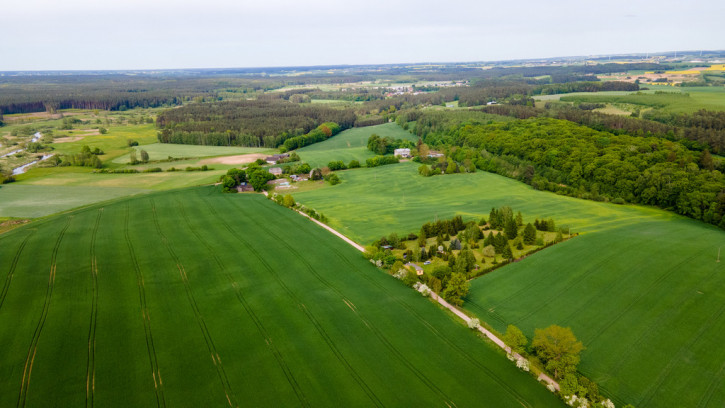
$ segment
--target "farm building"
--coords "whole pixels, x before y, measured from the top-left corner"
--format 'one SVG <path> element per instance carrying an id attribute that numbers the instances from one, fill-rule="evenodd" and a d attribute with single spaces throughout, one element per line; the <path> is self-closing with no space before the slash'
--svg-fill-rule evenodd
<path id="1" fill-rule="evenodd" d="M 249 192 L 254 191 L 254 189 L 251 185 L 246 183 L 242 183 L 242 184 L 236 187 L 237 192 Z"/>
<path id="2" fill-rule="evenodd" d="M 278 176 L 282 174 L 283 172 L 283 170 L 279 167 L 273 167 L 268 169 L 269 173 L 274 174 L 272 175 Z"/>
<path id="3" fill-rule="evenodd" d="M 290 156 L 286 153 L 283 154 L 276 154 L 272 156 L 266 157 L 265 160 L 268 164 L 276 164 L 281 160 Z"/>
<path id="4" fill-rule="evenodd" d="M 410 269 L 416 270 L 415 271 L 418 276 L 419 276 L 423 275 L 424 271 L 422 267 L 416 264 L 412 263 L 408 263 L 404 265 Z"/>
<path id="5" fill-rule="evenodd" d="M 400 157 L 407 158 L 411 157 L 410 149 L 408 148 L 402 148 L 398 149 L 395 149 L 394 152 L 394 156 L 398 156 Z"/>
<path id="6" fill-rule="evenodd" d="M 428 155 L 429 158 L 434 158 L 443 157 L 444 155 L 442 152 L 431 150 Z"/>
<path id="7" fill-rule="evenodd" d="M 279 186 L 285 184 L 289 185 L 289 181 L 287 179 L 283 178 L 279 178 L 279 179 L 270 180 L 265 184 L 271 185 L 275 185 Z"/>

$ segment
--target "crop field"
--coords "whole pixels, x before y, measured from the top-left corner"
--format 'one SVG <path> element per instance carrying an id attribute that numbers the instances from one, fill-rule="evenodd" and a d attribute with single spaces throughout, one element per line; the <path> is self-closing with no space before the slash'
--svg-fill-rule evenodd
<path id="1" fill-rule="evenodd" d="M 582 94 L 583 93 L 557 95 L 561 101 L 580 103 L 584 102 L 599 103 L 632 104 L 647 108 L 654 108 L 676 113 L 691 113 L 700 109 L 715 110 L 725 110 L 725 87 L 688 87 L 682 88 L 666 86 L 655 86 L 647 85 L 651 90 L 639 93 L 624 93 L 606 92 Z M 654 94 L 653 92 L 662 90 L 666 94 Z"/>
<path id="2" fill-rule="evenodd" d="M 489 214 L 492 207 L 508 205 L 517 211 L 521 211 L 525 219 L 544 218 L 554 218 L 560 225 L 567 224 L 576 232 L 591 232 L 604 228 L 610 228 L 610 224 L 636 222 L 643 216 L 669 220 L 675 216 L 661 211 L 580 200 L 537 191 L 521 183 L 494 174 L 483 172 L 427 177 L 423 177 L 417 174 L 418 163 L 410 162 L 372 168 L 366 168 L 337 172 L 343 183 L 293 195 L 295 199 L 320 211 L 330 218 L 331 225 L 356 241 L 365 244 L 392 232 L 402 233 L 417 232 L 423 223 L 460 215 L 465 219 L 478 219 Z"/>
<path id="3" fill-rule="evenodd" d="M 348 129 L 333 137 L 323 142 L 304 147 L 297 151 L 301 159 L 314 167 L 319 167 L 326 166 L 330 161 L 341 160 L 347 164 L 352 160 L 359 160 L 364 166 L 364 161 L 368 158 L 376 155 L 367 149 L 367 143 L 368 139 L 372 134 L 376 134 L 382 137 L 389 137 L 399 139 L 406 139 L 417 142 L 418 138 L 402 128 L 395 123 L 387 123 L 380 125 Z"/>
<path id="4" fill-rule="evenodd" d="M 89 406 L 156 406 L 453 406 L 538 407 L 563 405 L 555 396 L 431 302 L 372 266 L 346 243 L 302 217 L 255 194 L 221 194 L 212 186 L 148 195 L 90 207 L 26 225 L 0 235 L 0 270 L 3 284 L 0 300 L 0 406 Z"/>
<path id="5" fill-rule="evenodd" d="M 64 186 L 51 186 L 29 185 L 14 183 L 0 187 L 0 217 L 11 217 L 34 218 L 40 217 L 98 202 L 148 192 L 152 190 L 128 186 L 124 188 L 114 187 Z"/>
<path id="6" fill-rule="evenodd" d="M 618 404 L 631 403 L 638 407 L 684 406 L 693 407 L 721 407 L 725 402 L 725 352 L 720 343 L 725 334 L 725 294 L 716 288 L 725 287 L 725 263 L 716 262 L 718 248 L 725 243 L 725 231 L 660 210 L 587 201 L 536 191 L 521 183 L 489 173 L 461 174 L 425 178 L 417 175 L 415 164 L 400 164 L 376 168 L 340 172 L 342 184 L 293 195 L 297 201 L 321 211 L 336 228 L 359 242 L 366 243 L 392 232 L 403 233 L 416 232 L 422 223 L 458 215 L 471 220 L 487 215 L 491 208 L 506 205 L 522 212 L 525 220 L 550 217 L 582 235 L 474 280 L 464 307 L 502 332 L 508 323 L 518 325 L 531 339 L 534 329 L 556 324 L 570 326 L 585 345 L 580 370 L 599 384 L 601 389 Z"/>
<path id="7" fill-rule="evenodd" d="M 150 160 L 163 160 L 168 158 L 169 156 L 177 158 L 195 158 L 216 156 L 237 155 L 254 153 L 273 154 L 277 152 L 276 149 L 244 147 L 210 146 L 189 145 L 156 143 L 145 145 L 133 147 L 138 151 L 145 150 L 149 155 Z M 113 160 L 114 163 L 127 163 L 129 160 L 129 155 L 125 154 Z"/>

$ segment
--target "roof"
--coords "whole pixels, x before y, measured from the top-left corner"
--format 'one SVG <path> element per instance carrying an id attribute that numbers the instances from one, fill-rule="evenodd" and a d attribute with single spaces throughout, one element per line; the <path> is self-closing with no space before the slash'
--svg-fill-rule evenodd
<path id="1" fill-rule="evenodd" d="M 412 267 L 417 271 L 423 271 L 423 268 L 420 266 L 416 264 L 412 263 L 406 263 L 405 266 Z"/>
<path id="2" fill-rule="evenodd" d="M 265 158 L 265 161 L 270 162 L 276 162 L 281 159 L 289 157 L 289 154 L 285 153 L 283 154 L 276 154 Z"/>

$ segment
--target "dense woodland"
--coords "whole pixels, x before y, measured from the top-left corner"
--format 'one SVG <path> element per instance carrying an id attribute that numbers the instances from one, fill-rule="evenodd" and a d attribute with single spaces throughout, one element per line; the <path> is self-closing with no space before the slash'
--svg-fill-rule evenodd
<path id="1" fill-rule="evenodd" d="M 265 101 L 229 101 L 187 105 L 183 107 L 165 111 L 157 117 L 157 124 L 160 129 L 159 142 L 172 143 L 229 146 L 277 147 L 289 139 L 302 136 L 307 134 L 325 122 L 335 122 L 341 131 L 355 125 L 356 115 L 351 110 L 330 108 L 323 105 L 301 105 L 281 100 Z"/>
<path id="2" fill-rule="evenodd" d="M 476 168 L 518 179 L 536 188 L 587 199 L 608 200 L 618 203 L 628 202 L 656 206 L 725 228 L 725 179 L 708 151 L 699 152 L 688 149 L 685 145 L 661 138 L 630 135 L 599 131 L 564 120 L 549 118 L 539 118 L 482 124 L 465 123 L 434 132 L 429 124 L 419 118 L 418 123 L 430 130 L 428 134 L 423 136 L 426 142 L 446 146 L 460 146 L 449 149 L 445 161 L 474 164 Z M 461 166 L 445 162 L 438 165 L 446 168 L 439 173 L 447 173 L 449 166 L 452 172 L 471 171 L 471 165 Z"/>

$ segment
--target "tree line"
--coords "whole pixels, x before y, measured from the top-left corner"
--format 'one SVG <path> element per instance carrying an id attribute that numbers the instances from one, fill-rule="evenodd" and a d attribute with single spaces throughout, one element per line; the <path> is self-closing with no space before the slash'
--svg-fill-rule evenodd
<path id="1" fill-rule="evenodd" d="M 538 189 L 548 190 L 583 198 L 652 205 L 725 228 L 725 180 L 719 171 L 713 170 L 708 160 L 709 153 L 692 152 L 680 144 L 654 137 L 638 137 L 598 131 L 563 120 L 547 118 L 536 118 L 527 120 L 474 126 L 465 124 L 451 141 L 456 145 L 469 146 L 484 153 L 476 164 L 478 168 L 519 179 Z"/>

